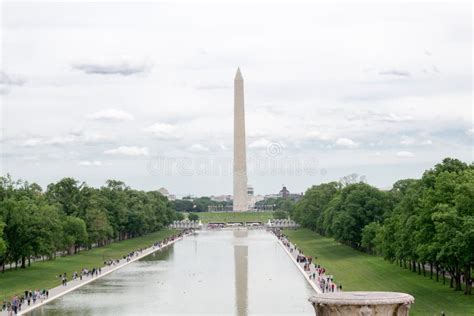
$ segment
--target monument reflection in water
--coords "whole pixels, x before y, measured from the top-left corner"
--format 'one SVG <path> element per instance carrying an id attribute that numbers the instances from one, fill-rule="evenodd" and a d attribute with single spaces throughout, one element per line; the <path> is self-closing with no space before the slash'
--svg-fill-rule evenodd
<path id="1" fill-rule="evenodd" d="M 235 277 L 235 297 L 236 311 L 237 315 L 247 315 L 248 309 L 248 246 L 245 244 L 241 245 L 237 244 L 239 240 L 236 239 L 236 244 L 234 246 L 234 255 Z M 235 238 L 239 238 L 243 238 L 248 237 L 248 230 L 237 230 L 233 232 Z"/>
<path id="2" fill-rule="evenodd" d="M 313 307 L 306 301 L 314 293 L 294 264 L 271 234 L 260 230 L 222 231 L 201 232 L 196 236 L 188 237 L 170 247 L 131 264 L 35 310 L 27 315 L 215 315 L 314 315 Z"/>

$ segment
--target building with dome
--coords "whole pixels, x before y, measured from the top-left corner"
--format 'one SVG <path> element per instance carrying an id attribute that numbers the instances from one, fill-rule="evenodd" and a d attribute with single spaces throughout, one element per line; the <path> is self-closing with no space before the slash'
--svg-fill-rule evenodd
<path id="1" fill-rule="evenodd" d="M 166 188 L 162 187 L 157 191 L 165 197 L 170 201 L 172 201 L 176 200 L 176 196 L 172 194 L 170 194 L 168 190 Z"/>

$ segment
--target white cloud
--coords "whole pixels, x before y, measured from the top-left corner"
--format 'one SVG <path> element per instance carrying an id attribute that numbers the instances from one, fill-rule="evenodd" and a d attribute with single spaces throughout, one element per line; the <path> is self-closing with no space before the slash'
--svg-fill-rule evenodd
<path id="1" fill-rule="evenodd" d="M 196 89 L 203 90 L 219 90 L 226 89 L 230 89 L 233 87 L 226 85 L 222 85 L 210 84 L 208 85 L 202 85 L 196 86 Z"/>
<path id="2" fill-rule="evenodd" d="M 79 140 L 84 143 L 87 144 L 97 144 L 110 142 L 115 138 L 110 136 L 95 132 L 83 132 L 85 133 L 81 134 Z"/>
<path id="3" fill-rule="evenodd" d="M 156 123 L 144 129 L 145 132 L 148 132 L 152 134 L 154 138 L 165 140 L 173 139 L 177 139 L 178 137 L 177 133 L 178 129 L 173 125 L 165 123 Z"/>
<path id="4" fill-rule="evenodd" d="M 66 135 L 68 136 L 58 136 L 52 137 L 48 139 L 44 140 L 43 144 L 44 143 L 46 145 L 63 145 L 73 143 L 76 141 L 76 138 L 70 135 Z"/>
<path id="5" fill-rule="evenodd" d="M 400 115 L 397 115 L 393 113 L 390 113 L 386 115 L 381 115 L 379 118 L 380 121 L 393 122 L 401 122 L 414 120 L 412 116 L 405 115 L 407 116 Z"/>
<path id="6" fill-rule="evenodd" d="M 83 166 L 101 166 L 102 164 L 102 162 L 100 161 L 80 161 L 78 164 L 78 165 Z"/>
<path id="7" fill-rule="evenodd" d="M 363 121 L 370 120 L 381 122 L 386 122 L 395 123 L 412 121 L 414 118 L 409 115 L 401 115 L 393 113 L 394 112 L 385 113 L 377 111 L 367 110 L 359 110 L 351 114 L 346 117 L 350 120 L 359 120 Z"/>
<path id="8" fill-rule="evenodd" d="M 328 140 L 329 138 L 330 137 L 326 134 L 321 132 L 322 131 L 316 130 L 310 130 L 310 131 L 306 133 L 306 135 L 307 139 L 312 140 Z"/>
<path id="9" fill-rule="evenodd" d="M 130 114 L 124 111 L 115 109 L 109 109 L 97 112 L 90 115 L 89 118 L 93 120 L 104 121 L 128 121 L 133 120 L 133 116 Z"/>
<path id="10" fill-rule="evenodd" d="M 267 148 L 270 143 L 267 139 L 263 138 L 261 138 L 254 141 L 249 144 L 249 148 Z"/>
<path id="11" fill-rule="evenodd" d="M 466 134 L 469 135 L 474 135 L 474 128 L 473 128 L 466 130 Z"/>
<path id="12" fill-rule="evenodd" d="M 427 140 L 425 140 L 420 144 L 425 145 L 431 145 L 434 143 L 429 139 Z"/>
<path id="13" fill-rule="evenodd" d="M 29 138 L 19 143 L 21 146 L 28 147 L 49 146 L 47 145 L 57 146 L 61 146 L 73 144 L 94 144 L 110 142 L 112 138 L 103 134 L 94 132 L 86 132 L 80 131 L 74 131 L 64 136 L 38 137 Z"/>
<path id="14" fill-rule="evenodd" d="M 118 75 L 127 76 L 135 74 L 144 73 L 150 72 L 153 66 L 151 63 L 144 62 L 136 63 L 138 62 L 120 61 L 114 62 L 89 62 L 77 63 L 71 66 L 75 69 L 79 70 L 87 74 L 108 75 Z"/>
<path id="15" fill-rule="evenodd" d="M 407 77 L 409 77 L 411 76 L 410 72 L 401 70 L 393 69 L 391 69 L 389 70 L 380 71 L 379 74 L 379 75 L 390 76 Z"/>
<path id="16" fill-rule="evenodd" d="M 192 151 L 197 152 L 205 152 L 209 151 L 209 148 L 206 147 L 200 144 L 194 144 L 188 148 Z"/>
<path id="17" fill-rule="evenodd" d="M 404 151 L 400 151 L 396 153 L 397 158 L 398 157 L 405 158 L 411 158 L 415 157 L 415 153 L 414 155 L 412 152 Z"/>
<path id="18" fill-rule="evenodd" d="M 21 143 L 22 146 L 28 147 L 32 147 L 37 146 L 43 144 L 43 139 L 39 138 L 29 138 Z"/>
<path id="19" fill-rule="evenodd" d="M 117 148 L 104 151 L 104 154 L 113 155 L 136 156 L 147 156 L 149 155 L 149 151 L 148 147 L 127 146 L 121 146 Z"/>
<path id="20" fill-rule="evenodd" d="M 401 138 L 400 144 L 405 145 L 411 145 L 415 144 L 415 139 L 412 137 L 404 135 L 402 135 Z"/>
<path id="21" fill-rule="evenodd" d="M 18 76 L 14 75 L 9 75 L 3 71 L 0 71 L 0 94 L 7 94 L 10 92 L 10 88 L 13 86 L 21 86 L 25 83 L 24 79 Z"/>
<path id="22" fill-rule="evenodd" d="M 338 138 L 335 143 L 338 146 L 350 148 L 354 148 L 358 146 L 359 145 L 352 140 L 353 139 L 345 138 Z"/>

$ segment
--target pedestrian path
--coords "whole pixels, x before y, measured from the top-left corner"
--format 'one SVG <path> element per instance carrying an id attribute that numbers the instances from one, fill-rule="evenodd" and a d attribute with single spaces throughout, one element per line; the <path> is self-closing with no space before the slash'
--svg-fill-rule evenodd
<path id="1" fill-rule="evenodd" d="M 304 253 L 293 244 L 278 230 L 273 232 L 278 239 L 279 243 L 297 266 L 300 271 L 311 286 L 317 293 L 334 292 L 342 291 L 342 285 L 341 288 L 333 281 L 333 275 L 325 275 L 326 269 L 315 262 L 313 262 L 313 258 L 305 256 Z"/>
<path id="2" fill-rule="evenodd" d="M 21 310 L 18 311 L 17 315 L 22 315 L 32 311 L 33 310 L 83 286 L 109 274 L 125 266 L 159 250 L 169 246 L 180 240 L 191 233 L 187 233 L 172 237 L 166 238 L 166 242 L 157 242 L 151 247 L 136 251 L 130 254 L 134 254 L 118 260 L 117 259 L 115 264 L 108 265 L 101 267 L 100 272 L 95 275 L 91 274 L 88 276 L 83 276 L 82 279 L 78 278 L 68 281 L 66 285 L 60 285 L 54 288 L 48 290 L 48 298 L 44 299 L 39 298 L 35 304 L 27 305 L 26 301 L 22 303 Z M 16 315 L 13 312 L 3 311 L 0 314 L 2 316 Z"/>

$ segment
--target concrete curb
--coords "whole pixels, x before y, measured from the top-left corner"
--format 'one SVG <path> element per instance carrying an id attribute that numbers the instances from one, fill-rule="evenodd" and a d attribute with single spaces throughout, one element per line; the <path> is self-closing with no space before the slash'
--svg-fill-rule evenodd
<path id="1" fill-rule="evenodd" d="M 306 280 L 315 291 L 317 294 L 323 293 L 321 289 L 317 287 L 317 286 L 309 277 L 309 276 L 304 270 L 301 266 L 296 260 L 293 255 L 289 252 L 285 245 L 281 242 L 281 240 L 277 238 L 277 240 L 280 245 L 288 255 L 291 259 L 291 260 L 298 268 L 301 273 L 302 273 Z"/>

